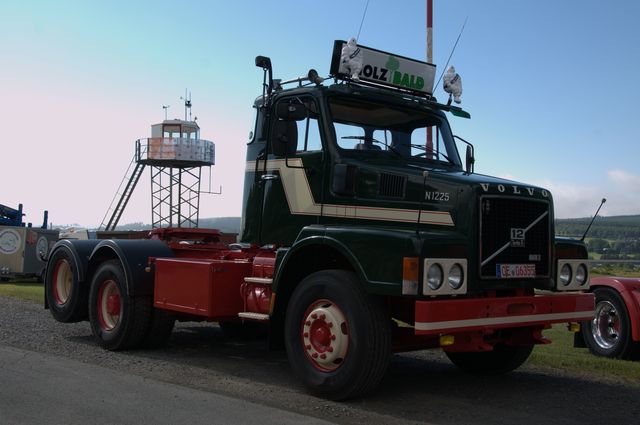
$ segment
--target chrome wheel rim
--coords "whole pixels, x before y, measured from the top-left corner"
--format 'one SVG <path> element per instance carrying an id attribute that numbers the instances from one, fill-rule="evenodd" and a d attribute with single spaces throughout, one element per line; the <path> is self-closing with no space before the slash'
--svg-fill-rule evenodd
<path id="1" fill-rule="evenodd" d="M 610 350 L 616 346 L 620 339 L 620 334 L 621 326 L 620 317 L 616 308 L 611 302 L 606 300 L 598 302 L 596 307 L 595 316 L 592 322 L 591 330 L 593 338 L 597 345 L 603 349 Z"/>

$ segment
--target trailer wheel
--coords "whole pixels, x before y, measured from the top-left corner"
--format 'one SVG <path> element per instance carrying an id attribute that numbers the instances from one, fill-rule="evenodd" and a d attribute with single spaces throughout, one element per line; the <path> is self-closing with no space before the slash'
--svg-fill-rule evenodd
<path id="1" fill-rule="evenodd" d="M 471 373 L 487 375 L 497 375 L 513 371 L 523 364 L 529 357 L 533 349 L 533 345 L 519 346 L 511 346 L 503 344 L 497 344 L 492 351 L 482 352 L 445 352 L 448 358 L 459 368 L 467 372 Z"/>
<path id="2" fill-rule="evenodd" d="M 149 297 L 129 297 L 126 290 L 125 275 L 119 260 L 110 260 L 102 263 L 97 269 L 92 281 L 89 300 L 89 318 L 94 336 L 99 344 L 104 348 L 110 350 L 122 350 L 139 346 L 147 335 L 151 317 L 151 303 Z"/>
<path id="3" fill-rule="evenodd" d="M 607 288 L 598 288 L 594 290 L 595 300 L 595 316 L 591 321 L 583 322 L 583 337 L 586 345 L 593 354 L 605 357 L 627 359 L 636 359 L 640 353 L 640 344 L 631 339 L 631 325 L 628 313 L 624 302 L 615 290 Z"/>
<path id="4" fill-rule="evenodd" d="M 79 266 L 71 252 L 67 247 L 63 246 L 56 250 L 49 260 L 49 266 L 47 267 L 45 279 L 45 287 L 47 302 L 52 316 L 58 321 L 64 323 L 71 323 L 86 320 L 88 316 L 88 290 L 87 285 L 83 284 L 79 281 Z"/>
<path id="5" fill-rule="evenodd" d="M 295 290 L 289 302 L 285 321 L 285 343 L 290 364 L 309 390 L 323 397 L 339 400 L 362 395 L 374 389 L 383 377 L 390 358 L 391 335 L 388 317 L 381 302 L 365 292 L 354 273 L 341 270 L 329 270 L 314 273 L 305 278 Z"/>

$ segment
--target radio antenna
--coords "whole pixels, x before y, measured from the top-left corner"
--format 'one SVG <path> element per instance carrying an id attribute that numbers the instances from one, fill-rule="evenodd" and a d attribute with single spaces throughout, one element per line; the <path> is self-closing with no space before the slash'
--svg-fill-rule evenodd
<path id="1" fill-rule="evenodd" d="M 606 198 L 602 198 L 602 199 L 601 203 L 591 221 L 589 225 L 586 230 L 581 239 L 583 242 L 594 221 L 597 216 L 599 211 L 606 201 Z"/>
<path id="2" fill-rule="evenodd" d="M 356 39 L 359 40 L 361 31 L 365 18 L 369 3 L 369 0 L 367 0 L 363 14 L 359 29 L 357 35 Z"/>
<path id="3" fill-rule="evenodd" d="M 187 97 L 187 89 L 185 89 L 185 95 L 183 98 L 182 95 L 179 99 L 184 100 L 185 112 L 185 116 L 184 120 L 187 121 L 187 110 L 189 115 L 189 120 L 191 120 L 191 105 L 192 107 L 191 98 L 191 92 L 189 91 Z"/>
<path id="4" fill-rule="evenodd" d="M 453 53 L 454 53 L 460 39 L 466 25 L 468 18 L 468 16 L 467 16 L 462 26 L 451 52 L 443 69 L 442 70 L 441 74 L 434 87 L 433 91 L 435 92 L 435 90 L 438 86 L 444 74 L 445 73 L 450 60 L 452 57 Z"/>

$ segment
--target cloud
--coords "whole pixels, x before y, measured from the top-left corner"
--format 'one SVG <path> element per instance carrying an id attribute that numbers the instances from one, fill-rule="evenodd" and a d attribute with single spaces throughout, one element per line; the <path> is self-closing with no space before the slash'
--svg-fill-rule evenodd
<path id="1" fill-rule="evenodd" d="M 635 175 L 625 171 L 617 169 L 614 169 L 607 172 L 609 180 L 613 183 L 624 187 L 629 190 L 633 193 L 640 193 L 640 176 Z"/>
<path id="2" fill-rule="evenodd" d="M 555 213 L 556 218 L 568 218 L 589 217 L 594 214 L 602 198 L 607 198 L 606 202 L 599 214 L 604 216 L 633 215 L 640 214 L 640 176 L 618 169 L 606 171 L 606 178 L 596 179 L 599 183 L 587 185 L 570 181 L 560 181 L 551 179 L 537 180 L 531 180 L 530 183 L 547 189 L 553 194 Z M 520 181 L 524 181 L 516 176 L 511 175 L 502 177 Z"/>

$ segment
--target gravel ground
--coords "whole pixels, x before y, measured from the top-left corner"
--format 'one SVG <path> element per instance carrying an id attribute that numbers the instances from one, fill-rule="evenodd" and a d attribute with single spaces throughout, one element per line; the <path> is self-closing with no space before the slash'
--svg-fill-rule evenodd
<path id="1" fill-rule="evenodd" d="M 534 424 L 543 423 L 566 424 L 637 423 L 640 412 L 640 387 L 594 381 L 569 375 L 560 370 L 542 370 L 526 365 L 515 372 L 504 376 L 487 378 L 467 375 L 454 368 L 439 351 L 425 351 L 394 356 L 387 374 L 379 390 L 366 398 L 339 403 L 319 399 L 308 395 L 292 374 L 284 353 L 268 351 L 265 339 L 243 340 L 226 338 L 215 324 L 182 323 L 176 327 L 167 347 L 154 350 L 138 350 L 116 353 L 103 350 L 94 343 L 89 323 L 63 324 L 56 322 L 42 306 L 0 296 L 0 344 L 60 356 L 148 378 L 224 395 L 344 424 L 434 423 L 439 424 Z"/>

